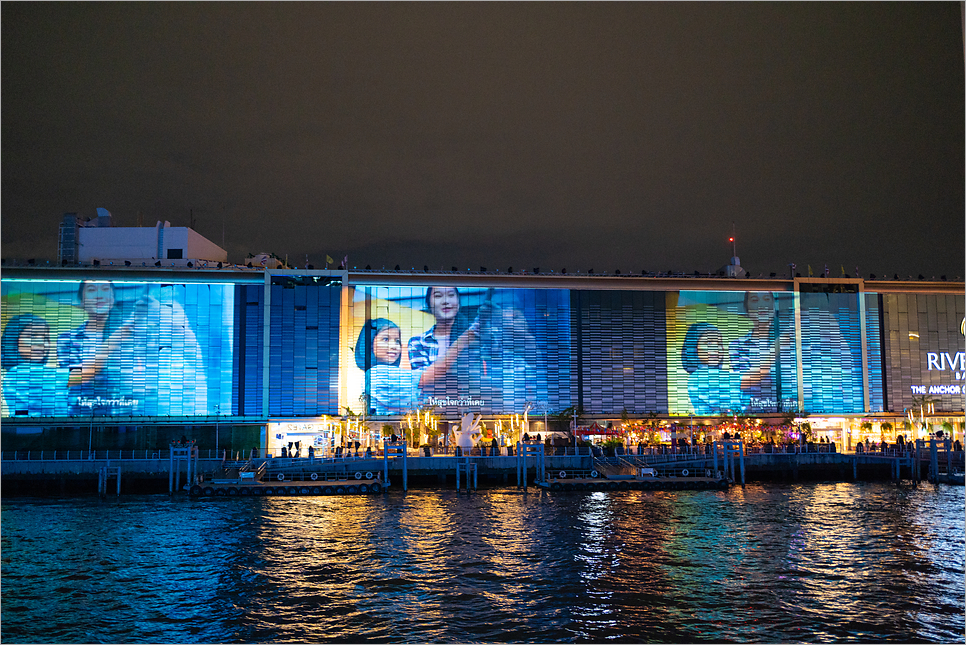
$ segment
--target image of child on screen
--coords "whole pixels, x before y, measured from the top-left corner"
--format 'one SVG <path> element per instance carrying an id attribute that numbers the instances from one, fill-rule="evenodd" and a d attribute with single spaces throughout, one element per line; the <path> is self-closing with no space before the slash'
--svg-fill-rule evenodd
<path id="1" fill-rule="evenodd" d="M 52 350 L 49 326 L 44 319 L 32 314 L 24 314 L 12 318 L 5 327 L 0 342 L 0 350 L 3 373 L 3 395 L 8 414 L 12 416 L 63 416 L 67 414 L 67 388 L 68 370 L 48 366 L 48 359 Z"/>
<path id="2" fill-rule="evenodd" d="M 689 373 L 688 390 L 693 412 L 698 415 L 709 415 L 740 412 L 743 406 L 740 384 L 740 375 L 724 367 L 725 349 L 720 331 L 712 325 L 705 323 L 698 323 L 690 326 L 686 333 L 681 352 L 682 367 Z"/>
<path id="3" fill-rule="evenodd" d="M 52 345 L 49 326 L 45 319 L 32 314 L 22 314 L 11 319 L 5 326 L 0 344 L 2 349 L 3 387 L 4 400 L 10 415 L 43 416 L 65 416 L 69 414 L 69 391 L 92 381 L 103 368 L 107 357 L 130 332 L 130 328 L 123 325 L 92 359 L 72 370 L 56 367 L 50 363 Z"/>
<path id="4" fill-rule="evenodd" d="M 462 335 L 428 366 L 415 369 L 406 369 L 400 366 L 402 351 L 400 328 L 393 322 L 383 317 L 366 321 L 361 330 L 355 347 L 354 356 L 357 367 L 365 372 L 370 403 L 370 413 L 377 415 L 397 415 L 404 414 L 418 406 L 423 389 L 443 375 L 451 366 L 461 352 L 476 341 L 479 333 L 469 328 Z"/>
<path id="5" fill-rule="evenodd" d="M 731 368 L 741 374 L 741 389 L 749 411 L 780 411 L 792 409 L 797 403 L 797 386 L 795 349 L 791 322 L 782 320 L 778 314 L 777 302 L 772 292 L 745 292 L 743 305 L 746 315 L 752 322 L 752 329 L 746 335 L 731 342 L 729 349 Z"/>

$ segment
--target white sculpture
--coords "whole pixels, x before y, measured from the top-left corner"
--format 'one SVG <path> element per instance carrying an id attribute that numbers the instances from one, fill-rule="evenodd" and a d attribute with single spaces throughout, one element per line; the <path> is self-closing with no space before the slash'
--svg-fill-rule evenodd
<path id="1" fill-rule="evenodd" d="M 479 428 L 483 415 L 475 416 L 471 411 L 463 415 L 461 422 L 461 428 L 458 430 L 454 430 L 455 438 L 455 445 L 465 450 L 470 450 L 478 443 L 482 436 L 482 433 Z"/>

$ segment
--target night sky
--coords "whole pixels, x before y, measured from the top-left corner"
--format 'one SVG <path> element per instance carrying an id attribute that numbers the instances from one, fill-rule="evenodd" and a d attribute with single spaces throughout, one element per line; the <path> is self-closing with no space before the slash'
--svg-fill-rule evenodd
<path id="1" fill-rule="evenodd" d="M 241 263 L 248 253 L 273 252 L 299 267 L 349 255 L 350 266 L 530 270 L 715 271 L 728 262 L 733 222 L 742 266 L 754 275 L 797 269 L 884 275 L 964 276 L 964 26 L 960 3 L 631 4 L 29 3 L 2 3 L 2 257 L 56 259 L 57 226 L 66 211 L 93 217 L 96 207 L 108 208 L 121 226 L 191 223 Z"/>

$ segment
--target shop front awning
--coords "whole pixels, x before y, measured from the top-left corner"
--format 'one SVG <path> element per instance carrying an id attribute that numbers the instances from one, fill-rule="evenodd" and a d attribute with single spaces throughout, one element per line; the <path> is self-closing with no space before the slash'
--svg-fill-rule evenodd
<path id="1" fill-rule="evenodd" d="M 608 428 L 601 426 L 595 421 L 591 426 L 582 426 L 578 428 L 578 434 L 585 436 L 616 436 L 621 434 L 620 430 L 613 428 Z"/>

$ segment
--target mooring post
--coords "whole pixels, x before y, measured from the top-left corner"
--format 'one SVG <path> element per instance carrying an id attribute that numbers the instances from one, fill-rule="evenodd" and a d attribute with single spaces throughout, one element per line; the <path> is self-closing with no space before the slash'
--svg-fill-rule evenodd
<path id="1" fill-rule="evenodd" d="M 117 489 L 116 487 L 117 493 L 116 491 L 117 496 L 119 496 L 121 491 L 121 481 L 122 471 L 120 466 L 117 466 Z"/>
<path id="2" fill-rule="evenodd" d="M 541 482 L 547 483 L 548 481 L 546 467 L 546 461 L 547 453 L 545 449 L 542 449 L 541 456 L 542 454 L 541 461 Z"/>
<path id="3" fill-rule="evenodd" d="M 712 453 L 713 457 L 713 466 L 715 477 L 717 477 L 718 469 L 718 442 L 714 440 L 713 445 L 713 449 Z"/>
<path id="4" fill-rule="evenodd" d="M 189 447 L 188 454 L 187 479 L 187 484 L 189 488 L 195 483 L 196 477 L 195 469 L 196 465 L 195 463 L 194 454 L 197 448 L 195 447 Z"/>
<path id="5" fill-rule="evenodd" d="M 946 456 L 947 476 L 951 476 L 952 472 L 952 441 L 951 437 L 944 439 L 944 448 Z"/>
<path id="6" fill-rule="evenodd" d="M 384 475 L 383 482 L 384 480 L 384 485 L 389 486 L 389 481 L 388 473 L 389 471 L 388 467 L 389 447 L 389 440 L 384 440 Z"/>
<path id="7" fill-rule="evenodd" d="M 744 451 L 744 447 L 743 440 L 739 440 L 738 446 L 739 454 L 740 474 L 741 480 L 741 484 L 745 486 L 745 468 Z"/>
<path id="8" fill-rule="evenodd" d="M 461 488 L 460 474 L 461 466 L 459 462 L 459 458 L 456 458 L 456 489 L 458 493 Z"/>
<path id="9" fill-rule="evenodd" d="M 477 482 L 478 468 L 478 464 L 474 462 L 473 467 L 473 491 L 477 490 Z"/>
<path id="10" fill-rule="evenodd" d="M 521 475 L 521 457 L 520 442 L 517 442 L 516 447 L 516 460 L 517 482 L 517 488 L 522 488 Z"/>
<path id="11" fill-rule="evenodd" d="M 925 448 L 925 440 L 916 440 L 915 458 L 917 473 L 917 481 L 921 483 L 924 479 L 922 475 L 922 452 Z"/>
<path id="12" fill-rule="evenodd" d="M 857 481 L 857 456 L 853 456 L 853 479 Z"/>
<path id="13" fill-rule="evenodd" d="M 934 484 L 939 482 L 938 461 L 938 442 L 934 437 L 930 437 L 930 479 Z"/>
<path id="14" fill-rule="evenodd" d="M 404 492 L 408 491 L 408 464 L 407 460 L 408 454 L 408 443 L 405 441 L 402 442 L 403 458 L 403 490 Z"/>
<path id="15" fill-rule="evenodd" d="M 919 440 L 915 439 L 909 449 L 909 471 L 912 477 L 912 481 L 919 484 Z"/>
<path id="16" fill-rule="evenodd" d="M 521 453 L 522 472 L 523 486 L 524 493 L 526 492 L 528 487 L 528 483 L 527 481 L 528 477 L 527 468 L 527 446 L 523 444 L 522 449 L 517 451 Z"/>
<path id="17" fill-rule="evenodd" d="M 174 490 L 174 450 L 169 448 L 169 494 L 172 494 Z"/>

